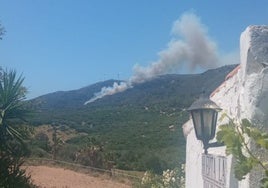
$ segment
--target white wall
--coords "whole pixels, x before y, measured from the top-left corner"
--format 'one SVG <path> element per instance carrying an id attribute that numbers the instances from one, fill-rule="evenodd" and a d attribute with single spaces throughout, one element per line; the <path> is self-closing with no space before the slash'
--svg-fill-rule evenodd
<path id="1" fill-rule="evenodd" d="M 225 81 L 211 95 L 211 99 L 223 109 L 219 116 L 224 113 L 238 121 L 244 117 L 261 126 L 265 126 L 268 131 L 268 51 L 268 26 L 250 26 L 241 34 L 240 45 L 240 50 L 241 64 L 227 76 Z M 201 157 L 203 151 L 201 142 L 196 139 L 192 123 L 193 122 L 189 121 L 183 126 L 185 136 L 187 137 L 186 160 L 186 188 L 203 188 L 203 181 L 201 171 L 202 170 Z M 254 188 L 259 187 L 259 178 L 255 178 L 262 174 L 254 172 L 254 178 L 250 175 L 243 181 L 239 182 L 235 179 L 232 170 L 232 158 L 230 155 L 227 159 L 227 187 L 234 188 Z M 217 148 L 210 148 L 208 151 L 209 154 L 225 156 L 225 147 L 219 147 Z M 218 125 L 225 123 L 223 122 L 218 122 Z"/>

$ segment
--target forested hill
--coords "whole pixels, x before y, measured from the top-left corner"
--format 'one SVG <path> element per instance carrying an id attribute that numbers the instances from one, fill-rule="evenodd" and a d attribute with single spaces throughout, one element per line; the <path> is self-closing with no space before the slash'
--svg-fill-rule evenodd
<path id="1" fill-rule="evenodd" d="M 102 143 L 104 156 L 110 156 L 115 163 L 117 168 L 135 170 L 143 170 L 150 169 L 157 172 L 167 168 L 174 168 L 185 161 L 185 139 L 183 135 L 181 126 L 190 118 L 186 110 L 196 98 L 197 99 L 204 90 L 208 95 L 224 81 L 225 77 L 231 70 L 235 68 L 235 65 L 229 65 L 220 68 L 209 70 L 201 74 L 185 75 L 181 75 L 173 74 L 160 76 L 150 81 L 139 84 L 123 92 L 104 97 L 86 105 L 83 104 L 103 88 L 111 85 L 119 80 L 110 80 L 94 84 L 77 90 L 57 92 L 41 96 L 28 102 L 36 112 L 34 117 L 29 120 L 35 126 L 46 124 L 52 124 L 57 125 L 59 129 L 68 131 L 70 129 L 76 130 L 78 134 L 65 142 L 65 145 L 61 152 L 62 159 L 71 161 L 76 148 L 82 147 L 85 142 L 85 137 L 92 137 L 100 143 Z"/>
<path id="2" fill-rule="evenodd" d="M 124 92 L 102 98 L 93 103 L 89 104 L 88 106 L 84 106 L 84 103 L 92 97 L 98 92 L 104 87 L 112 86 L 114 82 L 120 83 L 122 80 L 109 80 L 96 83 L 80 89 L 68 91 L 60 91 L 44 95 L 30 101 L 34 104 L 38 104 L 38 109 L 49 110 L 57 110 L 74 109 L 83 107 L 86 108 L 106 106 L 129 105 L 149 105 L 163 103 L 167 103 L 173 106 L 178 104 L 175 103 L 184 96 L 186 96 L 192 99 L 198 97 L 201 92 L 204 91 L 209 94 L 223 81 L 225 77 L 236 65 L 228 65 L 216 69 L 212 69 L 200 74 L 185 74 L 187 75 L 172 74 L 160 76 L 150 81 L 135 85 L 134 87 L 129 89 Z"/>

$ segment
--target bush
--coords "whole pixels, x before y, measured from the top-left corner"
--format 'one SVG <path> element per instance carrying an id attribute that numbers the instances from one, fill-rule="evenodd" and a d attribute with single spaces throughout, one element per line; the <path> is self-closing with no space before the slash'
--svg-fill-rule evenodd
<path id="1" fill-rule="evenodd" d="M 29 150 L 24 145 L 6 137 L 5 140 L 1 139 L 0 146 L 0 187 L 9 188 L 14 188 L 18 187 L 23 188 L 27 188 L 36 187 L 31 183 L 30 176 L 26 175 L 25 170 L 21 169 L 22 165 L 24 161 L 22 156 L 26 156 L 29 154 Z"/>
<path id="2" fill-rule="evenodd" d="M 185 178 L 184 165 L 182 165 L 181 169 L 177 168 L 176 168 L 172 170 L 167 169 L 166 171 L 163 171 L 162 175 L 157 175 L 152 172 L 148 171 L 146 171 L 139 186 L 139 187 L 144 188 L 184 188 L 185 186 Z"/>

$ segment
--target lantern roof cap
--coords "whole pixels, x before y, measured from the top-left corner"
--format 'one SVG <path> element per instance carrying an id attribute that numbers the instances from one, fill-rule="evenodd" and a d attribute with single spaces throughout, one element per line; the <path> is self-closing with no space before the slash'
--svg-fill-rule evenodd
<path id="1" fill-rule="evenodd" d="M 188 111 L 197 110 L 206 109 L 210 109 L 218 111 L 219 111 L 223 110 L 214 102 L 207 97 L 203 97 L 203 96 L 201 97 L 197 100 L 187 109 Z"/>

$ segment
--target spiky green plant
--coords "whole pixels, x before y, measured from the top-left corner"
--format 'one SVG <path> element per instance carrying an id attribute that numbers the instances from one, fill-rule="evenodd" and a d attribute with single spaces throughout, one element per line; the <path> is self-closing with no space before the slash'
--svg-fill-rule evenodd
<path id="1" fill-rule="evenodd" d="M 16 71 L 10 70 L 11 71 L 0 69 L 0 187 L 6 187 L 4 188 L 15 187 L 32 187 L 29 176 L 26 175 L 24 170 L 21 169 L 21 165 L 23 164 L 23 158 L 27 153 L 27 149 L 23 141 L 23 137 L 18 130 L 14 127 L 18 122 L 18 120 L 24 120 L 25 114 L 26 116 L 26 111 L 23 107 L 23 102 L 25 98 L 26 90 L 22 85 L 24 78 L 20 75 L 17 79 Z"/>
<path id="2" fill-rule="evenodd" d="M 6 71 L 2 70 L 0 72 L 0 124 L 1 134 L 6 134 L 7 132 L 10 136 L 20 138 L 20 134 L 11 126 L 12 122 L 19 119 L 24 120 L 25 114 L 26 116 L 26 109 L 23 109 L 23 100 L 25 99 L 26 89 L 26 88 L 22 86 L 22 84 L 24 80 L 24 79 L 21 75 L 18 79 L 15 73 L 17 72 L 13 70 L 9 71 L 5 70 Z"/>

